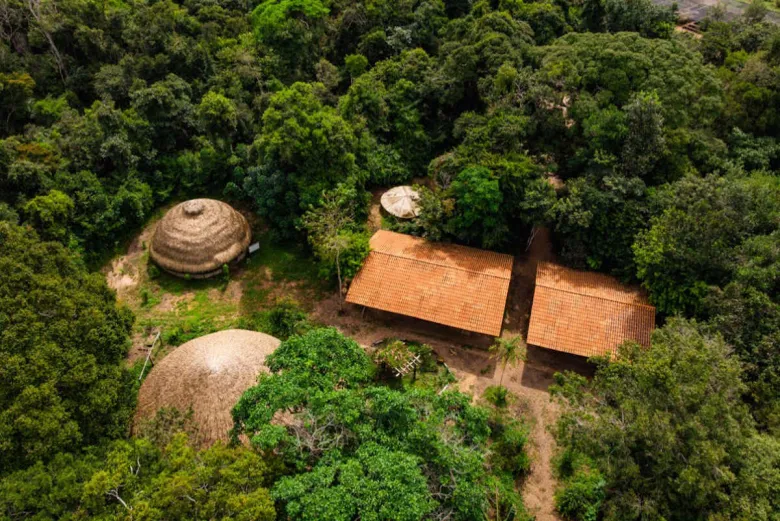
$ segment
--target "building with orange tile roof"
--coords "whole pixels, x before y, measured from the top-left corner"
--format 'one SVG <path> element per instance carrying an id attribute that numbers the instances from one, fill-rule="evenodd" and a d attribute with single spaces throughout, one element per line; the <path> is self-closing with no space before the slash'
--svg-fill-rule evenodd
<path id="1" fill-rule="evenodd" d="M 371 251 L 360 271 L 352 282 L 346 298 L 347 302 L 413 317 L 469 331 L 495 336 L 500 336 L 511 277 L 513 256 L 458 245 L 437 243 L 416 237 L 379 229 L 370 240 Z"/>
<path id="2" fill-rule="evenodd" d="M 540 262 L 537 268 L 536 284 L 527 339 L 528 344 L 587 357 L 614 352 L 619 345 L 626 341 L 633 341 L 649 347 L 651 334 L 655 325 L 655 308 L 650 306 L 644 294 L 638 289 L 625 286 L 612 277 L 601 274 L 574 270 L 552 263 Z"/>

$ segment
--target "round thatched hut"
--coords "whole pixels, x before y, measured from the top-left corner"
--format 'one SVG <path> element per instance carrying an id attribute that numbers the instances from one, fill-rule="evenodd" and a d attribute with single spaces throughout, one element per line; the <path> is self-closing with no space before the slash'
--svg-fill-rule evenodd
<path id="1" fill-rule="evenodd" d="M 222 265 L 243 259 L 251 239 L 251 231 L 247 220 L 231 206 L 213 199 L 194 199 L 180 204 L 169 210 L 157 225 L 150 245 L 150 255 L 153 261 L 163 269 L 171 274 L 196 278 L 207 278 L 221 273 Z"/>
<path id="2" fill-rule="evenodd" d="M 418 216 L 420 211 L 418 202 L 420 197 L 418 192 L 414 190 L 409 186 L 398 186 L 389 190 L 383 194 L 380 201 L 383 208 L 390 214 L 403 219 L 410 219 Z"/>
<path id="3" fill-rule="evenodd" d="M 218 440 L 228 440 L 228 432 L 233 426 L 231 411 L 244 391 L 255 384 L 260 373 L 267 371 L 264 363 L 266 356 L 274 351 L 281 341 L 263 333 L 242 330 L 227 330 L 197 338 L 181 345 L 156 364 L 145 380 L 140 389 L 134 425 L 154 417 L 160 408 L 175 408 L 183 412 L 193 409 L 193 418 L 198 425 L 201 444 L 209 445 Z"/>

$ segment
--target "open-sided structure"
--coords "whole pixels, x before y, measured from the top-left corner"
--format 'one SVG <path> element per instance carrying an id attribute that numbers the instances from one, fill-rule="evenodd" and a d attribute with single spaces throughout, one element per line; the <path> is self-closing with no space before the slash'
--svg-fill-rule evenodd
<path id="1" fill-rule="evenodd" d="M 511 276 L 513 256 L 456 245 L 436 243 L 412 236 L 381 230 L 370 239 L 371 251 L 363 267 L 353 281 L 346 298 L 348 302 L 417 318 L 469 331 L 496 336 L 500 335 Z"/>
<path id="2" fill-rule="evenodd" d="M 602 274 L 574 270 L 542 261 L 537 268 L 536 284 L 527 339 L 528 344 L 588 357 L 610 353 L 625 341 L 633 341 L 649 347 L 651 334 L 655 324 L 655 308 L 649 305 L 641 291 L 625 286 L 613 278 Z"/>
<path id="3" fill-rule="evenodd" d="M 263 333 L 243 330 L 225 330 L 197 338 L 179 346 L 159 362 L 151 371 L 140 388 L 135 422 L 137 427 L 141 422 L 153 418 L 160 408 L 175 408 L 184 413 L 192 407 L 193 417 L 198 426 L 202 444 L 208 445 L 217 440 L 228 440 L 228 432 L 233 426 L 231 411 L 245 390 L 256 384 L 258 375 L 266 371 L 265 358 L 277 348 L 280 343 L 278 339 Z"/>
<path id="4" fill-rule="evenodd" d="M 169 210 L 156 226 L 150 249 L 150 256 L 161 268 L 177 276 L 188 276 L 194 278 L 204 278 L 216 275 L 222 272 L 222 266 L 244 258 L 251 239 L 251 231 L 247 220 L 237 211 L 225 203 L 211 199 L 193 199 L 180 204 Z"/>

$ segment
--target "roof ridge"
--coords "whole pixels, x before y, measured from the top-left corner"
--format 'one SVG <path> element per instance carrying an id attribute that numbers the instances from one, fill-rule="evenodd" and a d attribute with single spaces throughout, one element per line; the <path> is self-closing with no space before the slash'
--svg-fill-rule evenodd
<path id="1" fill-rule="evenodd" d="M 509 269 L 510 271 L 509 275 L 505 276 L 489 273 L 482 271 L 455 266 L 421 259 L 416 257 L 391 253 L 386 251 L 376 250 L 371 250 L 371 253 L 375 253 L 385 255 L 396 258 L 419 262 L 439 267 L 457 270 L 484 276 L 494 277 L 503 280 L 507 280 L 511 281 L 511 263 Z M 511 262 L 513 264 L 513 259 L 510 255 Z"/>
<path id="2" fill-rule="evenodd" d="M 574 291 L 547 284 L 537 282 L 536 286 L 544 287 L 549 289 L 586 297 L 599 299 L 611 302 L 646 308 L 654 310 L 657 308 L 649 304 L 634 302 L 628 302 L 619 300 L 612 298 Z"/>

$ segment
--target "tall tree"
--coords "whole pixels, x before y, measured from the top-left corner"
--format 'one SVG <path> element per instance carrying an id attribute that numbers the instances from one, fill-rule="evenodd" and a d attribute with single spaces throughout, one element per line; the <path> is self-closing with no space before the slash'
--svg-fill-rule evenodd
<path id="1" fill-rule="evenodd" d="M 335 269 L 338 283 L 339 303 L 343 306 L 345 283 L 355 275 L 368 253 L 368 234 L 358 226 L 355 219 L 357 211 L 355 207 L 360 198 L 354 191 L 341 185 L 336 189 L 323 193 L 322 200 L 318 206 L 309 210 L 302 218 L 302 224 L 308 235 L 308 239 L 316 255 L 325 265 L 327 272 Z"/>
<path id="2" fill-rule="evenodd" d="M 740 497 L 732 495 L 743 475 L 758 470 L 743 464 L 755 448 L 750 441 L 755 433 L 747 408 L 741 398 L 743 389 L 740 364 L 721 337 L 707 335 L 697 323 L 673 319 L 654 333 L 650 350 L 631 344 L 623 346 L 612 360 L 601 359 L 592 382 L 576 374 L 558 375 L 554 391 L 563 399 L 564 411 L 558 425 L 557 440 L 568 452 L 588 456 L 605 478 L 600 516 L 609 521 L 650 519 L 685 520 L 726 519 L 721 514 L 745 502 L 775 502 L 774 498 L 751 493 Z"/>
<path id="3" fill-rule="evenodd" d="M 7 470 L 50 458 L 56 453 L 76 446 L 93 444 L 105 439 L 123 435 L 134 406 L 135 389 L 124 363 L 132 317 L 128 310 L 117 307 L 115 293 L 108 288 L 102 275 L 87 273 L 78 259 L 57 243 L 40 242 L 33 231 L 0 221 L 0 271 L 5 274 L 0 280 L 0 381 L 0 466 Z"/>

